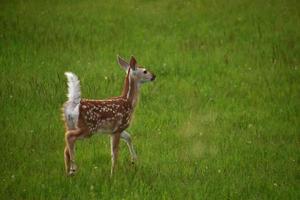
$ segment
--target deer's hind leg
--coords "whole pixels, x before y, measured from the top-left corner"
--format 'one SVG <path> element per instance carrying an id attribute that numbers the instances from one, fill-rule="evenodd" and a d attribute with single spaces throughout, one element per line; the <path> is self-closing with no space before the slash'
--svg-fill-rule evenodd
<path id="1" fill-rule="evenodd" d="M 64 153 L 65 161 L 66 173 L 69 175 L 73 175 L 76 171 L 77 167 L 75 163 L 75 151 L 74 153 L 75 146 L 75 142 L 77 139 L 84 138 L 84 136 L 86 133 L 86 132 L 80 129 L 76 129 L 74 130 L 68 130 L 65 135 L 65 139 L 66 145 Z"/>
<path id="2" fill-rule="evenodd" d="M 66 144 L 64 151 L 64 156 L 65 166 L 66 174 L 68 174 L 70 170 L 70 157 L 69 150 Z"/>

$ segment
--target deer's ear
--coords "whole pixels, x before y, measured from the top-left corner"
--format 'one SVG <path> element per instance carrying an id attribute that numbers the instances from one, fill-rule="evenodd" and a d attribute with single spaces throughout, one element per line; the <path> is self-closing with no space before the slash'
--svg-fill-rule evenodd
<path id="1" fill-rule="evenodd" d="M 134 56 L 131 56 L 130 63 L 130 65 L 131 69 L 135 70 L 136 68 L 136 64 L 137 62 Z"/>
<path id="2" fill-rule="evenodd" d="M 118 55 L 117 58 L 118 63 L 126 72 L 128 70 L 129 64 L 122 58 Z"/>

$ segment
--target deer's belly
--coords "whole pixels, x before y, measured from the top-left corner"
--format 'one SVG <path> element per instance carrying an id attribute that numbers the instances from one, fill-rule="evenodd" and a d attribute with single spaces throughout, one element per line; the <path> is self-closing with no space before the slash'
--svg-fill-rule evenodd
<path id="1" fill-rule="evenodd" d="M 121 117 L 113 116 L 111 117 L 99 118 L 90 120 L 86 120 L 86 124 L 88 127 L 91 133 L 97 133 L 95 132 L 104 133 L 112 133 L 121 130 L 123 130 L 129 126 L 129 123 L 130 117 L 124 116 L 126 117 Z"/>

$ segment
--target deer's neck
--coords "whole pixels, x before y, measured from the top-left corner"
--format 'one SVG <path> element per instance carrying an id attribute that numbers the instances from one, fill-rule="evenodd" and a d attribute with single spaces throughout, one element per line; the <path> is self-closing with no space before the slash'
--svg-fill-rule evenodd
<path id="1" fill-rule="evenodd" d="M 124 88 L 123 86 L 122 96 L 128 100 L 132 106 L 134 108 L 136 105 L 138 100 L 139 94 L 139 90 L 140 86 L 138 82 L 132 77 L 130 75 L 130 69 L 126 76 L 126 78 L 124 82 Z"/>
<path id="2" fill-rule="evenodd" d="M 129 89 L 129 74 L 128 72 L 125 78 L 123 86 L 122 97 L 126 97 Z"/>

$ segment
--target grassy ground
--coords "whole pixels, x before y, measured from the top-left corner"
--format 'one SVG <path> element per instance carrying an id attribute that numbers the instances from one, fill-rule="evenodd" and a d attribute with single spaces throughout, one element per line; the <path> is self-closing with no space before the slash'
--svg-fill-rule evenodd
<path id="1" fill-rule="evenodd" d="M 0 154 L 0 199 L 220 199 L 300 199 L 299 139 L 300 121 L 300 3 L 296 0 L 255 0 L 147 1 L 73 1 L 0 1 L 0 123 L 1 127 Z M 129 58 L 132 53 L 143 64 L 157 74 L 157 81 L 142 88 L 141 98 L 130 129 L 139 157 L 139 163 L 134 167 L 130 166 L 128 148 L 123 142 L 116 176 L 110 179 L 110 151 L 109 136 L 98 136 L 77 143 L 76 159 L 80 168 L 78 174 L 71 178 L 65 176 L 63 158 L 64 136 L 63 124 L 60 119 L 60 107 L 66 99 L 66 80 L 62 72 L 69 70 L 75 72 L 81 79 L 83 97 L 91 98 L 103 98 L 120 94 L 125 73 L 116 65 L 116 54 Z"/>

